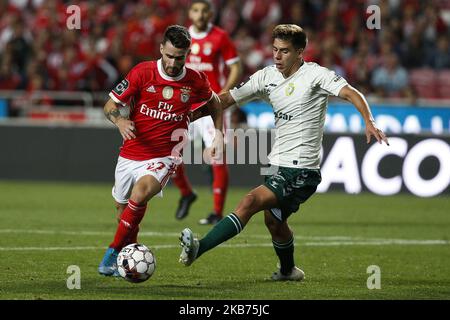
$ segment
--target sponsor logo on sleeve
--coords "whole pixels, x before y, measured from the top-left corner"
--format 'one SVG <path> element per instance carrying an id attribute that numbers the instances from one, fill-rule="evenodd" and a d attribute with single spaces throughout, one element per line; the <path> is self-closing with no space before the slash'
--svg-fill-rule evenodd
<path id="1" fill-rule="evenodd" d="M 336 75 L 333 80 L 333 82 L 337 82 L 342 79 L 342 77 L 338 75 Z"/>
<path id="2" fill-rule="evenodd" d="M 274 89 L 277 87 L 277 84 L 270 83 L 270 84 L 265 85 L 264 92 L 265 94 L 269 95 L 273 90 Z"/>
<path id="3" fill-rule="evenodd" d="M 117 85 L 113 90 L 113 92 L 119 96 L 121 95 L 128 89 L 129 85 L 129 81 L 126 79 L 124 79 L 118 84 Z"/>
<path id="4" fill-rule="evenodd" d="M 245 85 L 249 80 L 250 82 L 250 77 L 249 77 L 234 88 L 238 89 Z"/>

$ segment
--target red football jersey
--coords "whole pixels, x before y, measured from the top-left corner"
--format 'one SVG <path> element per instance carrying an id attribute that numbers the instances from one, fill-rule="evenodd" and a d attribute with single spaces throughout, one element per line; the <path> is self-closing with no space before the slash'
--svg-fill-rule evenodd
<path id="1" fill-rule="evenodd" d="M 164 73 L 161 60 L 144 62 L 135 66 L 122 81 L 108 95 L 117 103 L 130 106 L 130 118 L 135 124 L 135 139 L 125 141 L 121 148 L 120 156 L 132 160 L 140 161 L 173 155 L 174 147 L 178 145 L 181 139 L 176 141 L 172 141 L 172 133 L 178 129 L 187 130 L 189 120 L 187 116 L 192 104 L 198 104 L 210 100 L 213 94 L 208 80 L 205 74 L 185 67 L 180 75 L 175 78 L 170 77 Z"/>
<path id="2" fill-rule="evenodd" d="M 230 65 L 238 61 L 239 57 L 235 46 L 225 31 L 209 23 L 207 31 L 200 33 L 196 33 L 191 25 L 189 29 L 192 39 L 191 52 L 187 60 L 186 66 L 195 70 L 205 72 L 211 84 L 212 89 L 218 94 L 221 90 L 225 80 L 224 69 L 224 63 Z"/>

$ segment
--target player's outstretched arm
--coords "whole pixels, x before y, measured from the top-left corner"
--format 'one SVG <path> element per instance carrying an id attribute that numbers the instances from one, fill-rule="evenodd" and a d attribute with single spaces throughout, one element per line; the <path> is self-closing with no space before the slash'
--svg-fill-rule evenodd
<path id="1" fill-rule="evenodd" d="M 120 111 L 115 102 L 111 98 L 106 103 L 104 107 L 104 113 L 107 119 L 117 126 L 124 140 L 130 140 L 136 138 L 134 131 L 135 131 L 135 127 L 134 122 L 127 119 L 120 114 Z"/>
<path id="2" fill-rule="evenodd" d="M 201 106 L 190 113 L 190 121 L 194 121 L 205 116 L 211 115 L 212 116 L 210 108 L 213 107 L 208 103 L 212 103 L 211 99 L 210 102 Z M 222 110 L 224 110 L 230 107 L 236 103 L 229 92 L 228 90 L 227 92 L 221 93 L 218 97 L 219 101 L 213 102 L 215 103 L 219 103 L 222 108 Z"/>
<path id="3" fill-rule="evenodd" d="M 367 143 L 370 143 L 371 138 L 373 135 L 375 139 L 381 144 L 383 140 L 388 146 L 389 143 L 387 138 L 383 131 L 378 128 L 377 127 L 373 117 L 369 106 L 363 94 L 353 87 L 349 85 L 347 85 L 341 89 L 339 93 L 339 97 L 344 99 L 352 103 L 358 110 L 362 116 L 364 120 L 366 129 L 365 128 L 366 133 Z"/>

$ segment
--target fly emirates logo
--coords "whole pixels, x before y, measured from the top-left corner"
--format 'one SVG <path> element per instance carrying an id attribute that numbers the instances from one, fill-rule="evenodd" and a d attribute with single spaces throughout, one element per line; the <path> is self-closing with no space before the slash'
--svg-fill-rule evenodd
<path id="1" fill-rule="evenodd" d="M 190 60 L 187 64 L 186 62 L 186 67 L 199 71 L 209 71 L 209 72 L 213 71 L 213 67 L 212 63 L 204 62 L 202 62 L 201 57 L 195 56 L 196 55 L 192 55 L 190 56 Z"/>
<path id="2" fill-rule="evenodd" d="M 183 115 L 178 115 L 175 113 L 171 113 L 171 111 L 173 107 L 173 105 L 160 101 L 157 109 L 153 109 L 149 108 L 146 104 L 142 104 L 140 108 L 140 113 L 141 113 L 149 117 L 161 120 L 168 121 L 174 121 L 178 122 L 183 120 Z"/>

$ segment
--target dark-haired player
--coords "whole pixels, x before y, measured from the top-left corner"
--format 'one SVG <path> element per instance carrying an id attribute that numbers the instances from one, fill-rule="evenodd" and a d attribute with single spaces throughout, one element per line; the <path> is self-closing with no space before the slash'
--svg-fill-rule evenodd
<path id="1" fill-rule="evenodd" d="M 116 259 L 119 252 L 126 245 L 137 242 L 137 234 L 149 200 L 161 192 L 170 177 L 181 162 L 180 140 L 186 139 L 190 112 L 192 105 L 207 102 L 206 107 L 210 109 L 216 127 L 219 131 L 212 145 L 211 156 L 215 157 L 220 156 L 223 140 L 221 132 L 223 120 L 221 108 L 205 74 L 185 67 L 186 58 L 191 44 L 191 38 L 187 28 L 176 25 L 167 27 L 160 47 L 161 57 L 158 61 L 147 61 L 136 65 L 120 83 L 111 91 L 109 100 L 104 107 L 105 116 L 117 126 L 124 140 L 117 163 L 115 174 L 115 182 L 112 192 L 120 218 L 118 227 L 113 240 L 106 251 L 98 269 L 101 275 L 117 275 Z M 130 108 L 130 114 L 128 118 L 122 116 L 119 109 L 127 104 Z"/>

